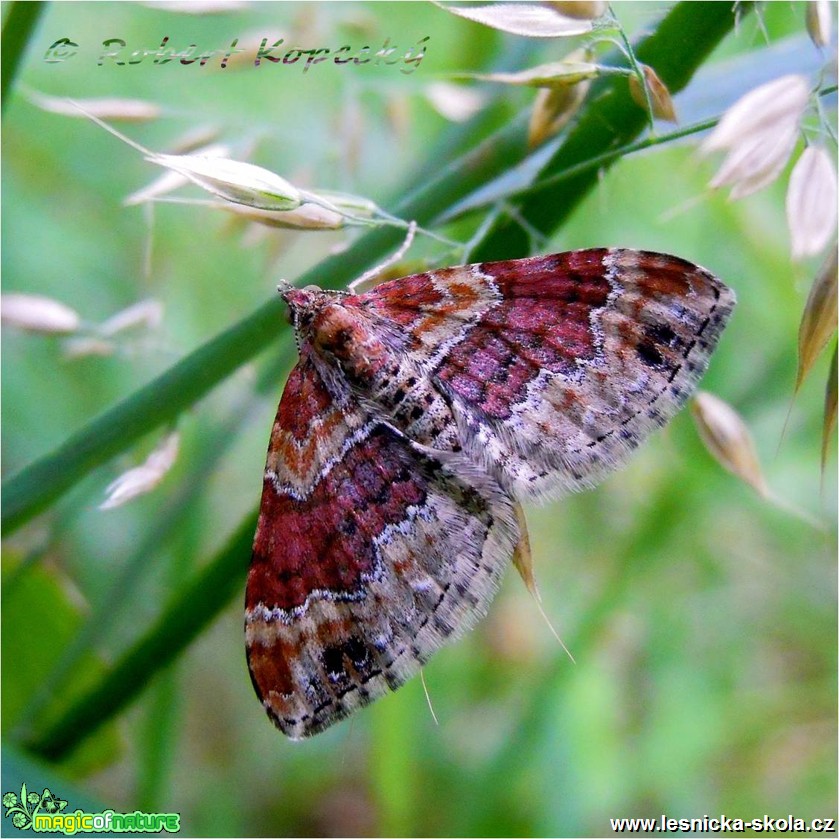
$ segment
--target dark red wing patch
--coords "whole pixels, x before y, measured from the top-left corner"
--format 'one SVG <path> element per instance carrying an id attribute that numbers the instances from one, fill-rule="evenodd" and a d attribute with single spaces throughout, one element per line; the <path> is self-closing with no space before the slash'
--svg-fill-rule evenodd
<path id="1" fill-rule="evenodd" d="M 319 477 L 308 496 L 299 499 L 277 490 L 273 477 L 265 477 L 260 523 L 255 541 L 246 605 L 250 608 L 260 601 L 269 609 L 277 608 L 288 611 L 301 607 L 313 591 L 337 599 L 353 599 L 362 595 L 365 577 L 369 579 L 374 572 L 375 551 L 373 543 L 388 527 L 404 521 L 410 507 L 424 504 L 425 490 L 415 471 L 415 465 L 402 448 L 394 446 L 391 433 L 383 426 L 378 426 Z"/>
<path id="2" fill-rule="evenodd" d="M 413 675 L 437 648 L 472 625 L 486 610 L 519 534 L 511 503 L 494 480 L 463 465 L 461 470 L 416 447 L 388 426 L 372 419 L 351 399 L 340 406 L 322 396 L 326 390 L 311 362 L 299 364 L 281 401 L 268 458 L 261 509 L 246 593 L 246 632 L 249 665 L 254 685 L 273 721 L 292 738 L 313 734 Z M 291 400 L 300 400 L 311 430 L 330 428 L 331 446 L 307 446 L 312 461 L 299 465 L 301 441 L 283 425 L 284 418 L 297 428 Z"/>

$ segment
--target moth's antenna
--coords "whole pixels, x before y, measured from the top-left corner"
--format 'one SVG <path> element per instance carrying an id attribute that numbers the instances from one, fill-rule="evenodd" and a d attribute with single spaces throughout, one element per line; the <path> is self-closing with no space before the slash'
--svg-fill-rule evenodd
<path id="1" fill-rule="evenodd" d="M 434 711 L 425 679 L 424 674 L 424 669 L 420 669 L 420 677 L 428 707 L 435 725 L 439 726 L 439 721 Z"/>
<path id="2" fill-rule="evenodd" d="M 416 221 L 411 221 L 408 226 L 407 233 L 404 241 L 400 248 L 390 257 L 386 261 L 375 267 L 369 270 L 353 281 L 347 287 L 349 292 L 354 294 L 359 286 L 373 279 L 385 270 L 398 262 L 404 255 L 413 242 L 417 227 Z"/>

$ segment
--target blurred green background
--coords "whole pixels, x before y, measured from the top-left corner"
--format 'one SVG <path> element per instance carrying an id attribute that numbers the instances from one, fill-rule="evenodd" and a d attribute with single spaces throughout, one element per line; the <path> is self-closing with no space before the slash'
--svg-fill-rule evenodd
<path id="1" fill-rule="evenodd" d="M 73 754 L 53 763 L 26 748 L 140 638 L 252 512 L 259 497 L 268 434 L 291 357 L 274 342 L 178 418 L 182 441 L 178 462 L 155 491 L 115 510 L 99 511 L 108 483 L 147 456 L 165 434 L 162 427 L 83 478 L 66 495 L 5 540 L 3 564 L 3 793 L 36 774 L 75 809 L 81 796 L 117 811 L 181 812 L 184 835 L 319 835 L 610 836 L 609 817 L 796 816 L 809 819 L 836 815 L 836 504 L 835 445 L 822 480 L 819 457 L 827 357 L 821 358 L 790 409 L 799 318 L 818 260 L 792 265 L 784 213 L 786 177 L 737 204 L 706 187 L 720 160 L 698 161 L 693 140 L 626 157 L 604 175 L 540 252 L 617 245 L 671 252 L 707 266 L 736 290 L 740 303 L 702 386 L 734 405 L 750 426 L 772 491 L 825 524 L 823 531 L 763 500 L 709 457 L 686 411 L 597 490 L 526 511 L 544 608 L 577 662 L 561 650 L 515 572 L 510 572 L 487 619 L 464 640 L 437 655 L 424 670 L 438 725 L 434 725 L 419 679 L 309 742 L 291 744 L 272 728 L 253 694 L 243 652 L 242 601 L 248 556 L 244 550 L 224 608 L 178 658 Z M 354 231 L 301 233 L 269 230 L 258 236 L 217 210 L 188 205 L 122 206 L 123 199 L 161 173 L 137 152 L 87 120 L 43 112 L 26 95 L 140 98 L 163 106 L 159 120 L 119 128 L 149 149 L 166 152 L 192 130 L 212 130 L 232 151 L 302 186 L 349 190 L 392 210 L 412 172 L 449 162 L 428 155 L 445 138 L 456 152 L 459 130 L 432 107 L 426 93 L 449 73 L 556 60 L 579 42 L 517 39 L 460 19 L 429 3 L 259 3 L 201 16 L 141 3 L 48 3 L 31 37 L 3 118 L 3 291 L 47 295 L 97 324 L 140 299 L 158 299 L 166 311 L 160 328 L 121 338 L 114 354 L 69 358 L 65 341 L 6 328 L 3 332 L 3 476 L 9 477 L 274 295 L 279 278 L 292 280 L 355 237 Z M 744 17 L 675 102 L 684 124 L 720 113 L 746 90 L 785 72 L 816 73 L 823 59 L 804 34 L 804 3 L 776 3 Z M 391 67 L 273 65 L 97 64 L 103 39 L 122 38 L 130 50 L 155 48 L 166 35 L 173 46 L 218 49 L 264 37 L 320 47 L 397 45 L 401 53 L 430 34 L 427 56 L 411 75 Z M 473 85 L 489 103 L 471 137 L 485 136 L 531 108 L 534 91 Z M 671 4 L 618 2 L 613 9 L 632 39 L 654 29 Z M 451 261 L 442 245 L 422 238 L 409 254 L 404 274 L 429 261 Z M 61 64 L 44 61 L 46 48 L 64 36 L 79 44 L 77 55 Z M 479 212 L 438 231 L 466 240 L 486 216 Z"/>

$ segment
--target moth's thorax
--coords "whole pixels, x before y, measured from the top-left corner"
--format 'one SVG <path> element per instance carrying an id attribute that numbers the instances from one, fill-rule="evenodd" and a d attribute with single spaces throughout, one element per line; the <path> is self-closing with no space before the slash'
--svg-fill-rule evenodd
<path id="1" fill-rule="evenodd" d="M 341 377 L 357 395 L 380 407 L 384 419 L 419 443 L 441 449 L 455 449 L 459 446 L 449 405 L 411 350 L 413 346 L 406 333 L 375 311 L 367 308 L 362 297 L 308 287 L 301 290 L 295 289 L 282 294 L 292 310 L 301 353 L 311 353 L 321 366 L 325 366 Z M 326 381 L 335 382 L 334 376 L 327 376 Z"/>
<path id="2" fill-rule="evenodd" d="M 394 353 L 394 348 L 387 346 L 387 336 L 382 334 L 381 329 L 362 309 L 349 304 L 339 298 L 320 309 L 313 319 L 311 335 L 312 348 L 318 355 L 338 364 L 351 383 L 363 386 L 374 378 L 383 365 L 387 364 Z"/>
<path id="3" fill-rule="evenodd" d="M 367 312 L 357 296 L 331 291 L 324 291 L 311 286 L 301 290 L 290 290 L 282 295 L 293 313 L 293 321 L 301 354 L 310 353 L 327 365 L 340 371 L 350 384 L 364 386 L 389 359 L 397 348 L 387 346 L 387 337 L 376 317 Z"/>

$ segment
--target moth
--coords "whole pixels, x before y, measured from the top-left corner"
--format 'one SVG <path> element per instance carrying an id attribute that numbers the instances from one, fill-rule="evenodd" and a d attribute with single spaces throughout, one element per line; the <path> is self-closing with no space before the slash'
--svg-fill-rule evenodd
<path id="1" fill-rule="evenodd" d="M 261 506 L 246 590 L 246 648 L 253 685 L 272 721 L 291 739 L 313 735 L 410 679 L 440 647 L 458 638 L 484 615 L 523 534 L 516 506 L 591 487 L 683 406 L 702 376 L 736 301 L 733 292 L 706 270 L 675 256 L 625 249 L 591 249 L 523 259 L 445 268 L 386 282 L 363 294 L 287 287 L 284 291 L 300 354 L 283 392 L 269 442 Z"/>

